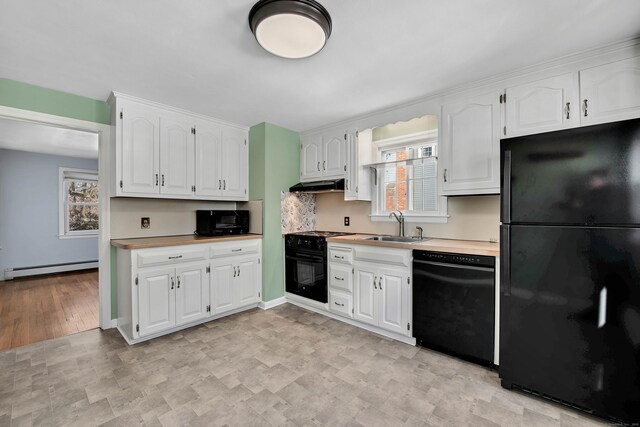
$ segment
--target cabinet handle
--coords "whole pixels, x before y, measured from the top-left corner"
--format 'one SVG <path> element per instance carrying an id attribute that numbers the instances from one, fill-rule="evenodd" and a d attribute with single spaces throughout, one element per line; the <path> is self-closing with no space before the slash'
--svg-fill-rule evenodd
<path id="1" fill-rule="evenodd" d="M 239 278 L 241 271 L 240 266 L 238 266 L 237 269 L 237 275 Z"/>
<path id="2" fill-rule="evenodd" d="M 326 161 L 323 161 L 323 170 L 326 170 Z"/>
<path id="3" fill-rule="evenodd" d="M 175 289 L 174 288 L 174 280 L 175 279 L 171 278 L 171 290 Z"/>
<path id="4" fill-rule="evenodd" d="M 381 291 L 382 289 L 382 277 L 380 277 L 378 281 L 378 287 Z"/>
<path id="5" fill-rule="evenodd" d="M 375 289 L 377 289 L 376 282 L 377 281 L 377 277 L 374 277 L 374 282 L 373 280 L 374 288 Z"/>
<path id="6" fill-rule="evenodd" d="M 179 290 L 181 282 L 180 276 L 178 276 L 177 283 L 177 287 Z"/>
<path id="7" fill-rule="evenodd" d="M 588 115 L 588 99 L 584 99 L 583 103 L 584 107 L 584 117 L 587 117 Z"/>
<path id="8" fill-rule="evenodd" d="M 344 256 L 342 256 L 334 255 L 334 258 L 339 259 L 344 259 Z"/>
<path id="9" fill-rule="evenodd" d="M 155 185 L 158 186 L 159 182 L 159 176 L 156 172 L 155 177 Z"/>
<path id="10" fill-rule="evenodd" d="M 447 182 L 447 170 L 445 167 L 444 172 L 444 182 Z"/>
<path id="11" fill-rule="evenodd" d="M 165 176 L 166 175 L 162 174 L 161 186 L 164 186 L 165 184 Z"/>
<path id="12" fill-rule="evenodd" d="M 339 302 L 334 301 L 334 304 L 341 307 L 344 307 L 345 304 L 344 303 L 342 304 L 337 303 Z"/>
<path id="13" fill-rule="evenodd" d="M 182 255 L 177 255 L 179 256 L 170 256 L 167 258 L 171 260 L 174 259 L 181 259 L 182 257 Z"/>
<path id="14" fill-rule="evenodd" d="M 345 186 L 348 191 L 349 189 L 349 181 L 350 180 L 346 179 Z"/>
<path id="15" fill-rule="evenodd" d="M 236 267 L 234 266 L 233 268 L 234 272 L 233 277 L 236 277 L 237 276 Z"/>
<path id="16" fill-rule="evenodd" d="M 241 247 L 240 249 L 232 249 L 232 252 L 238 252 L 242 251 Z"/>
<path id="17" fill-rule="evenodd" d="M 226 180 L 223 179 L 223 190 L 226 190 Z"/>
<path id="18" fill-rule="evenodd" d="M 222 182 L 223 181 L 219 180 L 219 190 L 223 189 L 222 188 Z"/>
<path id="19" fill-rule="evenodd" d="M 570 119 L 570 102 L 567 102 L 566 105 L 566 119 Z"/>
<path id="20" fill-rule="evenodd" d="M 344 281 L 344 278 L 340 278 L 336 276 L 334 276 L 334 279 L 341 281 Z"/>
<path id="21" fill-rule="evenodd" d="M 317 165 L 317 170 L 320 171 L 320 162 L 318 162 Z"/>

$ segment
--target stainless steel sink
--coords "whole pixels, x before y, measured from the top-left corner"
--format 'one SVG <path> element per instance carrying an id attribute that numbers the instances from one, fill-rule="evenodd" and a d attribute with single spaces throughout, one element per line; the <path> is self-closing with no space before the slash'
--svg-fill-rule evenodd
<path id="1" fill-rule="evenodd" d="M 385 242 L 410 243 L 417 243 L 429 240 L 429 238 L 423 238 L 421 239 L 417 237 L 412 237 L 390 236 L 372 236 L 370 237 L 362 238 L 362 240 L 376 241 Z"/>

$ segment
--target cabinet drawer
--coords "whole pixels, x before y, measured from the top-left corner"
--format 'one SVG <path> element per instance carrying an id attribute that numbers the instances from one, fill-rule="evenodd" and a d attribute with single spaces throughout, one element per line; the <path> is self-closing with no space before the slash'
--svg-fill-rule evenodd
<path id="1" fill-rule="evenodd" d="M 201 248 L 177 248 L 160 250 L 146 251 L 138 253 L 138 267 L 145 267 L 166 264 L 170 264 L 184 262 L 204 260 L 208 258 L 206 246 Z"/>
<path id="2" fill-rule="evenodd" d="M 260 244 L 259 240 L 251 240 L 247 241 L 235 241 L 224 243 L 219 243 L 213 244 L 210 248 L 210 255 L 212 258 L 236 255 L 241 255 L 254 253 L 258 253 Z"/>
<path id="3" fill-rule="evenodd" d="M 353 288 L 352 277 L 352 267 L 342 264 L 331 262 L 329 265 L 329 285 L 331 288 L 335 288 L 343 290 L 348 292 L 352 292 Z"/>
<path id="4" fill-rule="evenodd" d="M 351 318 L 353 317 L 353 313 L 352 308 L 353 299 L 352 295 L 341 292 L 340 291 L 330 290 L 329 295 L 330 310 L 335 313 Z"/>
<path id="5" fill-rule="evenodd" d="M 351 248 L 335 247 L 329 247 L 328 254 L 328 262 L 339 262 L 343 263 L 352 264 L 353 260 L 353 252 Z"/>

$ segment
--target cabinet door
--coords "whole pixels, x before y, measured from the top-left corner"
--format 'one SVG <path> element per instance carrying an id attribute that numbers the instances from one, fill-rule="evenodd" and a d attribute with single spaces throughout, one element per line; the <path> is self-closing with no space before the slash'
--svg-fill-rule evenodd
<path id="1" fill-rule="evenodd" d="M 379 271 L 378 290 L 380 296 L 379 301 L 379 326 L 384 329 L 401 334 L 406 335 L 407 329 L 407 319 L 408 305 L 405 297 L 406 293 L 405 289 L 410 285 L 407 282 L 407 275 L 405 271 L 385 268 Z"/>
<path id="2" fill-rule="evenodd" d="M 339 134 L 341 135 L 329 136 L 323 136 L 323 142 L 322 146 L 323 150 L 322 172 L 324 177 L 343 178 L 345 177 L 346 167 L 347 149 L 345 137 L 346 134 Z"/>
<path id="3" fill-rule="evenodd" d="M 347 134 L 347 138 L 345 142 L 346 148 L 346 162 L 345 183 L 344 200 L 358 200 L 356 189 L 357 185 L 358 169 L 357 142 L 356 134 Z"/>
<path id="4" fill-rule="evenodd" d="M 500 93 L 496 91 L 487 94 L 449 103 L 443 106 L 443 138 L 441 170 L 442 174 L 442 195 L 485 194 L 499 193 L 500 187 L 499 159 L 500 127 L 500 106 L 499 101 Z"/>
<path id="5" fill-rule="evenodd" d="M 155 110 L 132 104 L 124 104 L 122 111 L 123 115 L 122 121 L 122 158 L 118 160 L 122 161 L 122 193 L 155 194 L 159 193 L 159 115 Z"/>
<path id="6" fill-rule="evenodd" d="M 321 138 L 316 137 L 301 142 L 301 181 L 309 181 L 318 178 L 322 176 L 322 145 Z"/>
<path id="7" fill-rule="evenodd" d="M 199 122 L 196 124 L 195 145 L 195 183 L 197 196 L 218 196 L 222 195 L 221 160 L 221 151 L 222 127 L 216 124 L 207 122 Z"/>
<path id="8" fill-rule="evenodd" d="M 223 184 L 223 195 L 240 199 L 247 199 L 247 194 L 248 154 L 246 137 L 246 133 L 242 130 L 231 128 L 223 128 L 222 134 L 221 153 L 221 173 Z"/>
<path id="9" fill-rule="evenodd" d="M 259 293 L 262 292 L 258 288 L 258 276 L 257 271 L 259 266 L 257 257 L 246 257 L 244 258 L 237 259 L 236 266 L 236 282 L 234 286 L 236 292 L 237 304 L 238 307 L 256 303 L 260 301 Z"/>
<path id="10" fill-rule="evenodd" d="M 164 113 L 160 119 L 160 193 L 170 195 L 193 195 L 192 188 L 194 184 L 195 155 L 194 136 L 192 132 L 193 125 L 188 118 L 178 114 Z"/>
<path id="11" fill-rule="evenodd" d="M 378 280 L 376 269 L 366 266 L 355 265 L 354 296 L 354 319 L 358 320 L 362 322 L 378 326 L 376 301 L 377 291 L 377 285 L 373 282 Z"/>
<path id="12" fill-rule="evenodd" d="M 214 260 L 211 265 L 210 283 L 211 297 L 211 306 L 212 313 L 219 314 L 231 310 L 235 308 L 234 301 L 234 289 L 236 272 L 236 268 L 232 258 Z"/>
<path id="13" fill-rule="evenodd" d="M 640 117 L 640 57 L 636 57 L 580 71 L 580 86 L 581 102 L 580 117 L 582 125 L 586 125 L 630 119 Z"/>
<path id="14" fill-rule="evenodd" d="M 208 317 L 207 307 L 210 303 L 209 292 L 209 285 L 206 270 L 206 263 L 201 263 L 197 265 L 188 267 L 181 267 L 176 269 L 176 325 L 180 325 L 192 322 Z"/>
<path id="15" fill-rule="evenodd" d="M 510 137 L 557 130 L 580 126 L 578 98 L 578 76 L 572 72 L 562 75 L 506 89 L 505 118 L 506 137 Z"/>
<path id="16" fill-rule="evenodd" d="M 162 268 L 147 271 L 138 275 L 138 312 L 139 336 L 144 336 L 165 330 L 175 326 L 175 280 L 173 268 Z"/>

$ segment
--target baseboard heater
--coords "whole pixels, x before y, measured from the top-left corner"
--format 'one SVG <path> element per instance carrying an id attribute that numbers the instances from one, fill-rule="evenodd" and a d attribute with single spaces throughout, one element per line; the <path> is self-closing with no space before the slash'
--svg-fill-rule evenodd
<path id="1" fill-rule="evenodd" d="M 49 274 L 72 271 L 98 268 L 98 260 L 93 260 L 91 261 L 87 261 L 37 266 L 14 268 L 8 268 L 4 270 L 4 280 L 10 280 L 19 277 L 31 276 Z"/>

